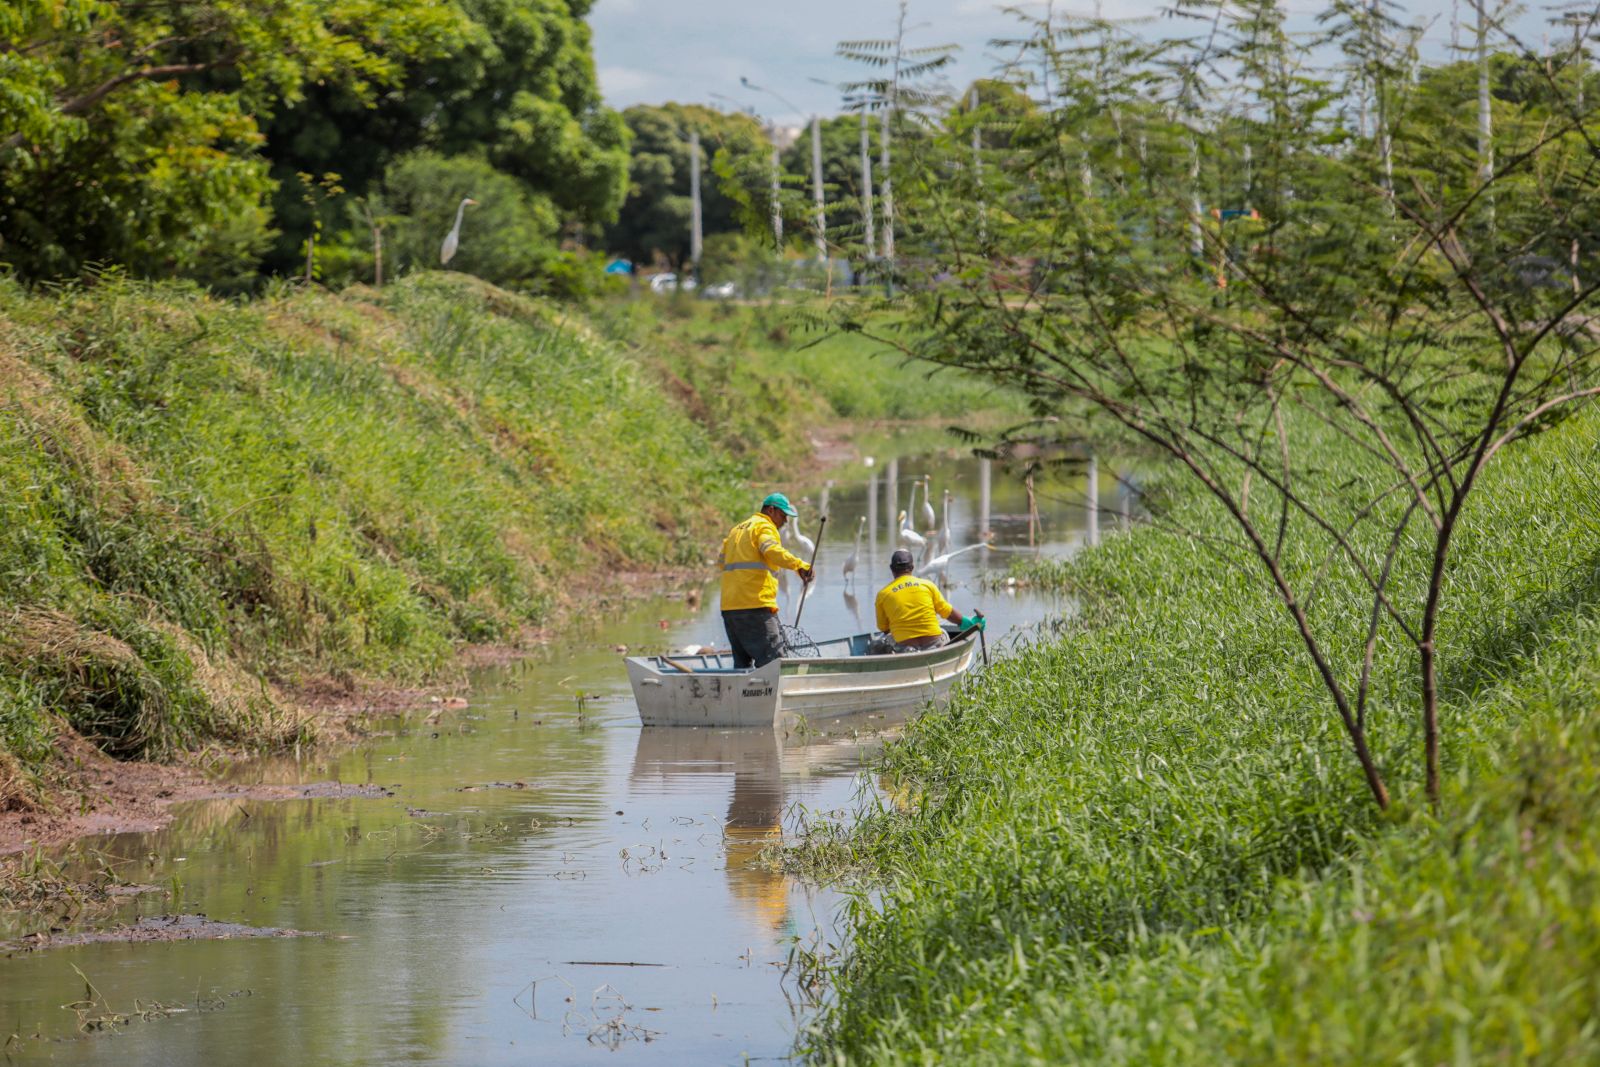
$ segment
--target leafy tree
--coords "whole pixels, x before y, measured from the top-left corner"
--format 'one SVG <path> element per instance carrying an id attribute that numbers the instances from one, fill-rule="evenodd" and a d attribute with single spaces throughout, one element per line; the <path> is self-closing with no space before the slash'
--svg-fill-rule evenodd
<path id="1" fill-rule="evenodd" d="M 374 101 L 338 83 L 314 89 L 304 101 L 276 113 L 266 127 L 265 154 L 273 160 L 273 176 L 283 182 L 273 208 L 285 231 L 271 261 L 276 268 L 290 269 L 299 247 L 297 235 L 310 226 L 305 208 L 287 184 L 297 171 L 338 171 L 347 187 L 359 196 L 375 184 L 394 160 L 415 150 L 480 158 L 521 181 L 529 194 L 543 197 L 567 217 L 595 225 L 613 221 L 627 188 L 627 131 L 620 116 L 602 105 L 591 52 L 586 0 L 454 0 L 463 26 L 461 47 L 410 59 L 404 64 L 404 89 Z"/>
<path id="2" fill-rule="evenodd" d="M 1421 76 L 1413 31 L 1380 5 L 1338 6 L 1324 24 L 1346 55 L 1331 67 L 1319 40 L 1292 39 L 1273 0 L 1185 5 L 1205 26 L 1195 39 L 1145 40 L 1104 22 L 1036 23 L 1010 76 L 1042 101 L 1037 112 L 1008 119 L 1005 144 L 973 158 L 967 123 L 930 126 L 933 137 L 897 158 L 894 178 L 907 206 L 899 271 L 909 290 L 884 341 L 933 364 L 964 367 L 1027 391 L 1041 420 L 1083 416 L 1165 457 L 1230 518 L 1236 538 L 1206 540 L 1221 562 L 1257 574 L 1282 606 L 1346 734 L 1375 803 L 1388 806 L 1393 783 L 1416 764 L 1428 800 L 1438 804 L 1442 771 L 1439 640 L 1453 543 L 1484 466 L 1600 392 L 1600 340 L 1591 324 L 1600 279 L 1591 270 L 1555 271 L 1544 261 L 1589 233 L 1600 206 L 1600 118 L 1583 96 L 1581 58 L 1545 55 L 1503 32 L 1494 42 L 1501 89 L 1487 174 L 1477 136 L 1476 94 L 1451 70 Z M 1372 663 L 1380 652 L 1415 664 L 1415 694 L 1374 693 Z M 1371 609 L 1363 618 L 1330 617 L 1318 609 L 1325 582 L 1363 589 Z M 1349 439 L 1358 458 L 1333 469 L 1310 441 L 1308 426 Z M 870 330 L 872 308 L 854 303 L 836 309 L 846 329 Z"/>
<path id="3" fill-rule="evenodd" d="M 829 212 L 832 216 L 835 203 L 858 204 L 861 194 L 860 139 L 862 121 L 857 114 L 847 114 L 821 119 L 820 126 L 824 187 L 828 194 Z M 792 182 L 802 182 L 809 194 L 812 171 L 811 141 L 810 132 L 807 128 L 796 141 L 783 151 L 780 158 L 782 169 Z M 877 166 L 879 147 L 878 122 L 868 120 L 869 153 L 874 171 Z"/>
<path id="4" fill-rule="evenodd" d="M 451 227 L 462 199 L 469 196 L 479 204 L 465 210 L 458 252 L 449 266 L 500 285 L 525 286 L 533 283 L 555 255 L 560 216 L 556 205 L 548 198 L 529 191 L 526 184 L 477 157 L 446 157 L 422 150 L 398 160 L 383 177 L 383 200 L 389 211 L 385 251 L 394 271 L 439 269 L 440 244 Z"/>
<path id="5" fill-rule="evenodd" d="M 0 253 L 25 277 L 71 274 L 87 261 L 119 261 L 142 273 L 214 277 L 246 270 L 270 233 L 270 219 L 261 206 L 269 185 L 255 116 L 302 98 L 308 84 L 340 85 L 357 99 L 371 99 L 396 83 L 407 60 L 454 49 L 464 28 L 457 9 L 442 3 L 387 4 L 377 0 L 244 0 L 151 4 L 113 0 L 22 0 L 0 9 L 0 91 L 7 105 L 0 109 Z"/>
<path id="6" fill-rule="evenodd" d="M 718 152 L 761 165 L 771 151 L 759 126 L 750 116 L 723 113 L 703 106 L 668 103 L 660 106 L 639 105 L 622 112 L 631 138 L 627 196 L 615 223 L 606 228 L 606 246 L 642 264 L 659 255 L 678 267 L 688 258 L 690 234 L 690 133 L 699 132 L 702 156 L 702 225 L 705 236 L 739 230 L 738 204 L 713 174 L 712 162 Z"/>

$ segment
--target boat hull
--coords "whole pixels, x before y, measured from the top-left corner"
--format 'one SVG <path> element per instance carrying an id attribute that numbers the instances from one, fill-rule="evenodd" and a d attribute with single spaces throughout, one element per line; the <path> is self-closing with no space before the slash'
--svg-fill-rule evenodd
<path id="1" fill-rule="evenodd" d="M 869 634 L 822 644 L 821 658 L 786 657 L 753 671 L 732 671 L 725 657 L 630 657 L 627 666 L 642 723 L 647 726 L 782 727 L 798 720 L 810 722 L 847 715 L 904 713 L 929 703 L 942 704 L 956 682 L 974 665 L 978 644 L 970 633 L 939 649 L 922 652 L 873 656 L 861 654 Z"/>
<path id="2" fill-rule="evenodd" d="M 629 657 L 628 672 L 643 726 L 774 727 L 781 707 L 780 684 L 782 661 L 775 661 L 758 670 L 734 672 L 728 671 L 674 672 L 652 666 L 659 657 Z"/>

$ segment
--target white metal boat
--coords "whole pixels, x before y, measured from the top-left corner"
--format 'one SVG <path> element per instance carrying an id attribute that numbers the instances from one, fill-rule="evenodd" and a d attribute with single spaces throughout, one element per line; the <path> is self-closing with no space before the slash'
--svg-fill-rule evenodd
<path id="1" fill-rule="evenodd" d="M 864 712 L 910 711 L 928 702 L 942 703 L 953 684 L 973 666 L 978 648 L 978 631 L 973 629 L 954 636 L 950 644 L 934 650 L 888 655 L 868 655 L 872 634 L 861 634 L 817 643 L 818 656 L 782 658 L 755 670 L 735 670 L 730 653 L 671 656 L 628 657 L 626 667 L 644 726 L 779 727 L 790 717 L 811 721 Z"/>

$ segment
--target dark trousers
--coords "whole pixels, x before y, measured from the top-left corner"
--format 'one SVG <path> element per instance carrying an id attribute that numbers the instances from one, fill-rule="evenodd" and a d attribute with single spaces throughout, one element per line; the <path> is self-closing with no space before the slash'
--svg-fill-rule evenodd
<path id="1" fill-rule="evenodd" d="M 765 608 L 723 611 L 722 616 L 732 652 L 736 669 L 758 668 L 782 656 L 783 643 L 777 614 Z"/>
<path id="2" fill-rule="evenodd" d="M 949 636 L 943 632 L 939 634 L 910 638 L 902 642 L 896 642 L 894 649 L 895 653 L 922 651 L 943 647 L 949 643 Z"/>

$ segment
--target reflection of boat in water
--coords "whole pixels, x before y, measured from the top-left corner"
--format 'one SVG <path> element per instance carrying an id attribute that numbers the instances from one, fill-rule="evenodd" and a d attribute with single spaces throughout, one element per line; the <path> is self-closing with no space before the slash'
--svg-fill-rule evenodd
<path id="1" fill-rule="evenodd" d="M 731 777 L 732 787 L 722 832 L 726 874 L 732 896 L 764 925 L 777 932 L 786 932 L 790 917 L 791 879 L 761 854 L 782 841 L 783 821 L 788 805 L 784 778 L 802 779 L 814 773 L 849 772 L 861 767 L 866 748 L 875 748 L 879 739 L 815 737 L 787 742 L 777 731 L 748 729 L 677 729 L 646 727 L 641 730 L 630 775 L 632 786 L 672 791 L 675 779 L 705 775 Z"/>
<path id="2" fill-rule="evenodd" d="M 775 727 L 787 716 L 811 721 L 862 712 L 904 712 L 930 702 L 942 702 L 955 682 L 973 666 L 977 649 L 977 629 L 957 634 L 947 646 L 933 650 L 892 655 L 869 655 L 870 633 L 817 643 L 818 657 L 784 657 L 755 670 L 736 670 L 729 654 L 629 657 L 626 664 L 642 722 L 647 726 Z"/>
<path id="3" fill-rule="evenodd" d="M 781 826 L 785 803 L 782 776 L 782 751 L 780 737 L 771 730 L 671 730 L 646 727 L 641 732 L 630 779 L 636 784 L 657 781 L 664 783 L 683 775 L 732 775 L 733 786 L 723 830 L 726 872 L 731 892 L 773 931 L 782 931 L 788 921 L 788 880 L 769 864 L 759 862 L 763 849 L 782 840 Z"/>

